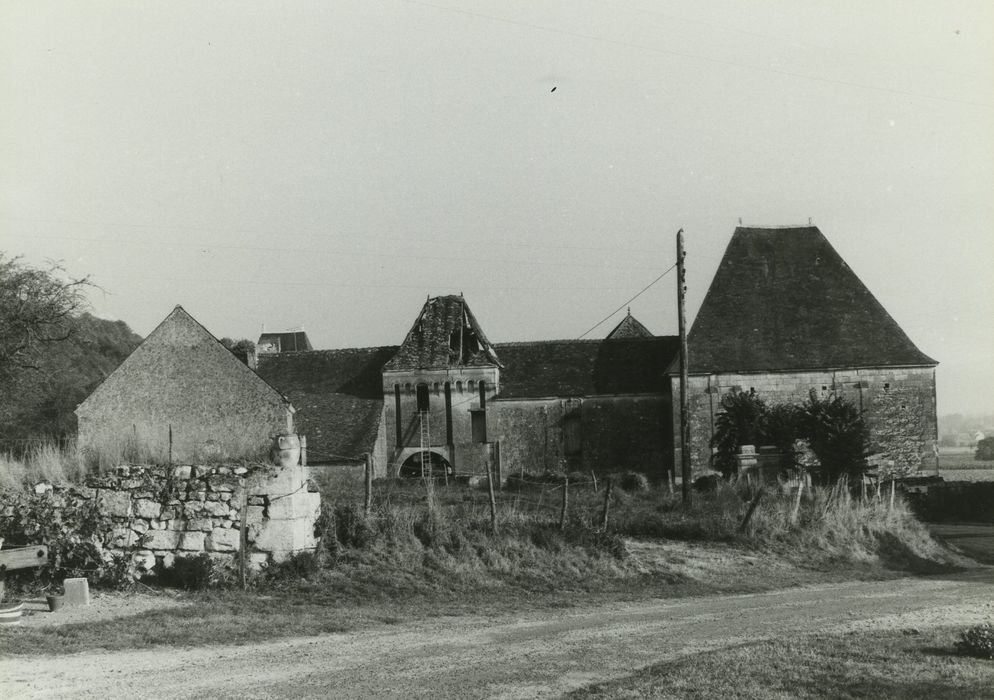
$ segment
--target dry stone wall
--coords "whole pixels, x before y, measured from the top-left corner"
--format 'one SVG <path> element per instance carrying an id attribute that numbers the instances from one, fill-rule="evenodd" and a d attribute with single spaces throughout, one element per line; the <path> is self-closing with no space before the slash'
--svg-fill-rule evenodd
<path id="1" fill-rule="evenodd" d="M 121 466 L 109 474 L 90 478 L 84 487 L 71 487 L 76 494 L 95 501 L 108 526 L 102 544 L 106 550 L 129 553 L 138 569 L 151 570 L 154 566 L 171 567 L 177 555 L 194 556 L 204 553 L 223 563 L 234 564 L 245 532 L 246 560 L 250 568 L 257 569 L 270 562 L 282 562 L 292 554 L 315 549 L 314 526 L 320 510 L 320 495 L 307 477 L 304 467 L 183 465 L 173 467 Z"/>

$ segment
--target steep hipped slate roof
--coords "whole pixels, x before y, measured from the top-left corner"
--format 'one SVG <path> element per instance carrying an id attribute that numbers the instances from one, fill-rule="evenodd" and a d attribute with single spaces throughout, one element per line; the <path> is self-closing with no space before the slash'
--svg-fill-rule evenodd
<path id="1" fill-rule="evenodd" d="M 295 418 L 298 431 L 308 437 L 308 462 L 317 463 L 343 457 L 353 458 L 372 451 L 381 420 L 383 399 L 381 368 L 398 351 L 396 346 L 315 351 L 284 354 L 260 355 L 258 373 L 290 398 L 297 411 Z"/>
<path id="2" fill-rule="evenodd" d="M 919 350 L 837 253 L 816 226 L 787 228 L 736 228 L 688 337 L 690 371 L 694 373 L 732 371 L 771 371 L 875 366 L 930 365 L 938 364 Z"/>
<path id="3" fill-rule="evenodd" d="M 259 338 L 257 346 L 261 346 L 269 344 L 274 344 L 279 348 L 279 352 L 287 352 L 310 351 L 313 349 L 305 331 L 292 331 L 294 332 L 270 333 L 262 333 Z"/>
<path id="4" fill-rule="evenodd" d="M 640 322 L 632 316 L 629 308 L 626 316 L 607 336 L 608 339 L 638 338 L 652 338 L 653 334 Z"/>
<path id="5" fill-rule="evenodd" d="M 677 337 L 662 336 L 645 339 L 565 340 L 498 344 L 496 348 L 504 365 L 501 375 L 501 388 L 498 398 L 526 398 L 583 396 L 636 393 L 663 393 L 667 386 L 665 371 L 680 351 Z"/>
<path id="6" fill-rule="evenodd" d="M 485 366 L 500 365 L 492 346 L 462 296 L 449 295 L 430 298 L 426 301 L 417 319 L 394 357 L 384 369 L 389 370 L 441 369 L 459 366 Z"/>

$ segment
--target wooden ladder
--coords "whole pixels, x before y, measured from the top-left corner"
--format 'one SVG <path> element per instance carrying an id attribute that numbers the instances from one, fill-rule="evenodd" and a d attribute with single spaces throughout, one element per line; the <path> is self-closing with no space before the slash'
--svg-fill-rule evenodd
<path id="1" fill-rule="evenodd" d="M 431 470 L 430 437 L 430 427 L 429 412 L 425 411 L 419 411 L 420 431 L 421 470 L 421 478 L 428 478 L 432 477 Z"/>

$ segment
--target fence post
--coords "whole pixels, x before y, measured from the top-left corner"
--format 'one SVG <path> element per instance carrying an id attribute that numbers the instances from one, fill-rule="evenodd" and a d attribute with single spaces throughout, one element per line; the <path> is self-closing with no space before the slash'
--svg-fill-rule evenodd
<path id="1" fill-rule="evenodd" d="M 598 491 L 598 484 L 596 474 L 594 470 L 590 471 L 593 483 L 593 487 L 596 494 Z"/>
<path id="2" fill-rule="evenodd" d="M 241 513 L 239 529 L 239 580 L 240 586 L 243 591 L 246 589 L 246 571 L 248 550 L 247 543 L 247 494 L 248 488 L 243 486 L 241 500 Z"/>
<path id="3" fill-rule="evenodd" d="M 804 488 L 804 480 L 800 478 L 797 493 L 793 509 L 790 518 L 791 526 L 797 523 L 803 490 Z"/>
<path id="4" fill-rule="evenodd" d="M 560 521 L 560 529 L 564 530 L 566 526 L 568 511 L 568 502 L 569 480 L 568 474 L 564 477 L 563 489 L 563 493 L 561 514 Z"/>
<path id="5" fill-rule="evenodd" d="M 739 528 L 739 534 L 745 533 L 745 532 L 753 514 L 756 509 L 763 494 L 763 488 L 760 486 L 750 504 L 746 514 Z"/>
<path id="6" fill-rule="evenodd" d="M 372 502 L 372 465 L 371 456 L 368 452 L 363 455 L 364 459 L 365 473 L 365 489 L 364 512 L 367 517 L 371 516 Z"/>
<path id="7" fill-rule="evenodd" d="M 487 475 L 487 480 L 489 496 L 490 512 L 491 530 L 492 534 L 496 535 L 498 531 L 497 522 L 497 511 L 495 494 L 493 470 L 490 462 L 488 459 L 486 463 Z"/>
<path id="8" fill-rule="evenodd" d="M 602 516 L 602 527 L 606 532 L 608 525 L 610 501 L 612 487 L 612 481 L 610 477 L 606 477 L 605 494 Z"/>

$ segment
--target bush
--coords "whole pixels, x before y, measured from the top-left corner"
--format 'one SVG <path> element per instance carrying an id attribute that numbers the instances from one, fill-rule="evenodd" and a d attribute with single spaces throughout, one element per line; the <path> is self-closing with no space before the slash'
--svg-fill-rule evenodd
<path id="1" fill-rule="evenodd" d="M 204 590 L 215 587 L 222 583 L 225 578 L 224 568 L 220 565 L 207 553 L 201 553 L 194 556 L 176 556 L 172 566 L 161 570 L 159 574 L 159 581 L 165 585 L 181 588 L 187 590 Z"/>
<path id="2" fill-rule="evenodd" d="M 644 473 L 628 471 L 621 474 L 616 477 L 616 485 L 624 491 L 629 492 L 647 491 L 649 488 L 649 482 L 647 477 Z"/>
<path id="3" fill-rule="evenodd" d="M 371 542 L 375 533 L 368 521 L 361 507 L 355 504 L 348 504 L 335 507 L 334 512 L 334 521 L 335 533 L 338 543 L 345 547 L 363 548 Z"/>
<path id="4" fill-rule="evenodd" d="M 977 460 L 994 460 L 994 437 L 987 437 L 978 441 L 974 457 Z"/>
<path id="5" fill-rule="evenodd" d="M 987 623 L 970 628 L 961 633 L 960 640 L 954 645 L 960 653 L 984 659 L 994 659 L 994 625 Z"/>
<path id="6" fill-rule="evenodd" d="M 720 409 L 715 421 L 715 433 L 710 443 L 715 450 L 712 467 L 728 477 L 736 473 L 738 464 L 736 457 L 739 446 L 747 444 L 756 444 L 763 434 L 767 411 L 766 403 L 759 397 L 753 389 L 748 392 L 733 390 L 721 398 Z"/>
<path id="7" fill-rule="evenodd" d="M 802 437 L 807 439 L 820 464 L 817 473 L 824 484 L 834 483 L 844 476 L 848 477 L 851 484 L 858 484 L 866 467 L 866 458 L 869 442 L 869 431 L 859 409 L 844 397 L 836 396 L 826 399 L 819 399 L 813 390 L 808 400 L 802 407 L 801 422 Z"/>

